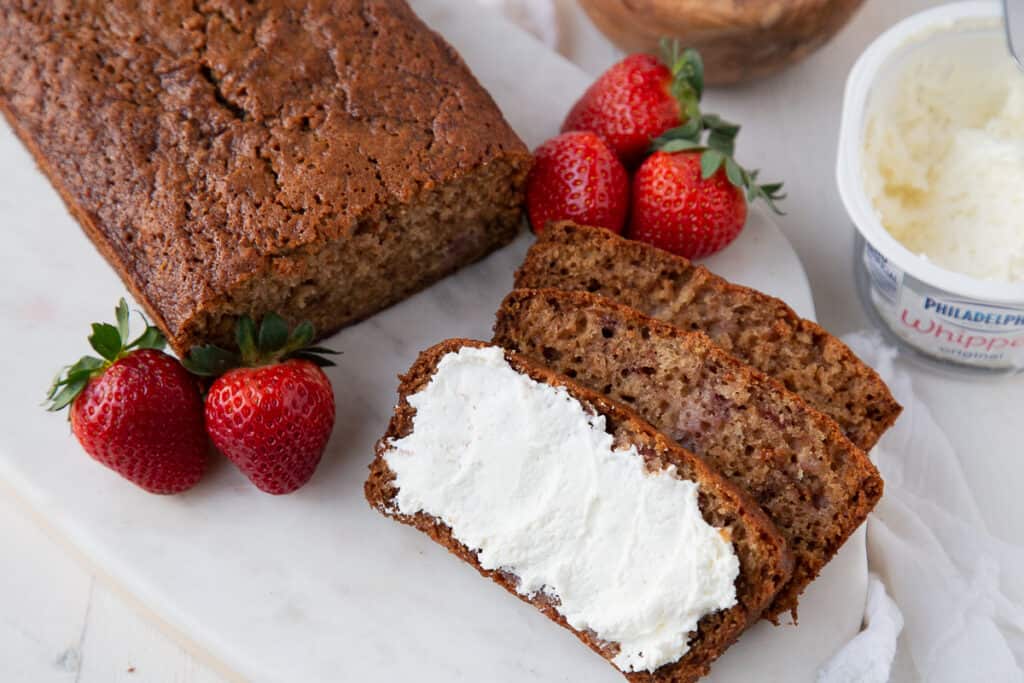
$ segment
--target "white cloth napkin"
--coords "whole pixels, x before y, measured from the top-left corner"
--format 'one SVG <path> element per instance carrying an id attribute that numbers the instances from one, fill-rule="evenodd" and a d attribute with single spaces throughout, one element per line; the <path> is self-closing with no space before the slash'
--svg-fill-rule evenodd
<path id="1" fill-rule="evenodd" d="M 883 683 L 889 679 L 900 633 L 904 625 L 902 614 L 899 608 L 887 594 L 885 587 L 877 575 L 871 574 L 868 585 L 863 630 L 843 647 L 840 651 L 821 667 L 816 678 L 816 683 Z"/>
<path id="2" fill-rule="evenodd" d="M 553 48 L 558 45 L 559 37 L 559 26 L 557 18 L 557 8 L 554 0 L 475 0 L 479 4 L 499 10 L 511 21 L 534 35 L 548 46 Z"/>
<path id="3" fill-rule="evenodd" d="M 845 339 L 851 348 L 882 375 L 905 411 L 871 454 L 885 481 L 885 494 L 867 524 L 868 565 L 873 577 L 868 594 L 864 629 L 819 670 L 818 683 L 886 682 L 897 645 L 908 653 L 911 674 L 928 683 L 961 683 L 965 681 L 1024 682 L 1024 547 L 1008 544 L 990 535 L 964 478 L 960 462 L 942 428 L 934 420 L 927 406 L 915 396 L 909 375 L 894 351 L 875 333 L 854 333 Z"/>

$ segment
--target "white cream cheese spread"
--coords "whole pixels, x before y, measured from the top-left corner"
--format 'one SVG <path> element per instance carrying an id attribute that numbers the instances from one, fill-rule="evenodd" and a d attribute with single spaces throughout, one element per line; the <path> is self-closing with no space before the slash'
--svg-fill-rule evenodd
<path id="1" fill-rule="evenodd" d="M 1007 54 L 1002 35 L 994 31 L 954 36 L 909 54 L 890 80 L 873 94 L 865 131 L 862 168 L 865 188 L 885 229 L 912 251 L 949 270 L 991 281 L 1024 282 L 1024 79 Z"/>
<path id="2" fill-rule="evenodd" d="M 592 631 L 599 639 L 620 646 L 613 663 L 623 671 L 651 671 L 686 654 L 690 636 L 703 616 L 735 605 L 739 561 L 730 541 L 704 520 L 698 507 L 698 483 L 677 478 L 674 467 L 650 473 L 637 449 L 615 450 L 603 416 L 590 414 L 564 389 L 537 382 L 511 368 L 500 348 L 465 348 L 444 356 L 427 386 L 407 399 L 416 411 L 412 433 L 390 443 L 383 457 L 396 476 L 396 506 L 404 514 L 424 512 L 445 522 L 459 541 L 478 552 L 479 563 L 486 569 L 507 571 L 519 578 L 518 591 L 523 595 L 547 594 L 573 629 Z"/>

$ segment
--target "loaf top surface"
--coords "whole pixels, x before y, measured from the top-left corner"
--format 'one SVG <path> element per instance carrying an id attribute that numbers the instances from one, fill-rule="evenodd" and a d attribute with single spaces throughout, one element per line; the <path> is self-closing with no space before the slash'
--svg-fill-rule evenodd
<path id="1" fill-rule="evenodd" d="M 402 0 L 268 0 L 264 2 L 157 0 L 116 2 L 90 0 L 74 3 L 6 3 L 0 7 L 0 106 L 79 219 L 107 255 L 171 319 L 261 267 L 289 268 L 286 257 L 359 230 L 374 230 L 377 221 L 415 201 L 418 193 L 459 177 L 495 159 L 511 156 L 523 164 L 528 152 L 454 50 L 422 23 Z"/>

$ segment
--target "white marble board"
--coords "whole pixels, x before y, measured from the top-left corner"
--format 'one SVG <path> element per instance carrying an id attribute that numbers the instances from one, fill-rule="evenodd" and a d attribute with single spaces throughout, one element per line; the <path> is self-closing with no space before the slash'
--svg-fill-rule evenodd
<path id="1" fill-rule="evenodd" d="M 396 378 L 423 348 L 448 336 L 488 337 L 494 310 L 511 285 L 512 273 L 532 238 L 525 234 L 513 245 L 382 314 L 336 335 L 329 343 L 345 353 L 330 374 L 338 398 L 337 428 L 314 481 L 297 493 L 281 499 L 261 494 L 227 463 L 219 462 L 196 490 L 174 498 L 144 494 L 88 459 L 80 450 L 61 417 L 45 413 L 38 403 L 55 368 L 81 355 L 89 322 L 107 317 L 124 288 L 78 229 L 55 193 L 8 128 L 0 122 L 0 224 L 7 243 L 0 255 L 0 363 L 5 388 L 0 397 L 0 477 L 39 518 L 106 576 L 225 672 L 256 681 L 420 680 L 427 681 L 621 681 L 614 670 L 533 609 L 517 601 L 416 532 L 385 519 L 367 507 L 361 491 L 374 440 L 383 432 L 394 401 Z M 589 81 L 585 74 L 500 18 L 452 0 L 415 0 L 412 4 L 426 21 L 455 45 L 531 148 L 556 132 L 562 116 Z M 715 666 L 711 680 L 810 681 L 817 665 L 858 629 L 867 579 L 863 535 L 858 533 L 804 596 L 799 627 L 758 625 Z M 801 314 L 813 317 L 813 305 L 804 271 L 789 244 L 764 212 L 754 211 L 742 238 L 707 264 L 728 277 L 784 298 Z"/>

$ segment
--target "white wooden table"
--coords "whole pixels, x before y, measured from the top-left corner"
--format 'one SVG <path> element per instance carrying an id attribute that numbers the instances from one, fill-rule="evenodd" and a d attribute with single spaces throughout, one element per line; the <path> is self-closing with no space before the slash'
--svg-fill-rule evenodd
<path id="1" fill-rule="evenodd" d="M 119 595 L 24 512 L 11 493 L 0 485 L 0 658 L 0 681 L 7 683 L 107 683 L 125 681 L 208 683 L 228 679 L 207 666 L 199 653 L 189 653 L 156 625 L 130 597 Z M 832 178 L 842 85 L 847 70 L 867 42 L 898 19 L 933 3 L 922 0 L 869 0 L 852 22 L 832 43 L 805 63 L 781 76 L 749 88 L 709 94 L 712 107 L 745 123 L 739 149 L 745 162 L 764 168 L 766 177 L 785 179 L 791 198 L 786 207 L 790 214 L 779 222 L 801 256 L 810 277 L 821 323 L 840 334 L 868 326 L 852 285 L 852 231 L 840 205 Z M 964 463 L 964 469 L 993 533 L 1011 542 L 1024 542 L 1024 499 L 1018 493 L 1024 483 L 1024 458 L 1012 412 L 1024 404 L 1024 377 L 992 385 L 943 378 L 922 370 L 915 374 L 916 388 L 948 431 Z M 559 11 L 566 30 L 559 49 L 590 72 L 598 73 L 616 58 L 615 51 L 589 25 L 570 0 L 559 0 Z M 978 406 L 970 412 L 971 429 L 967 430 L 965 406 Z"/>

